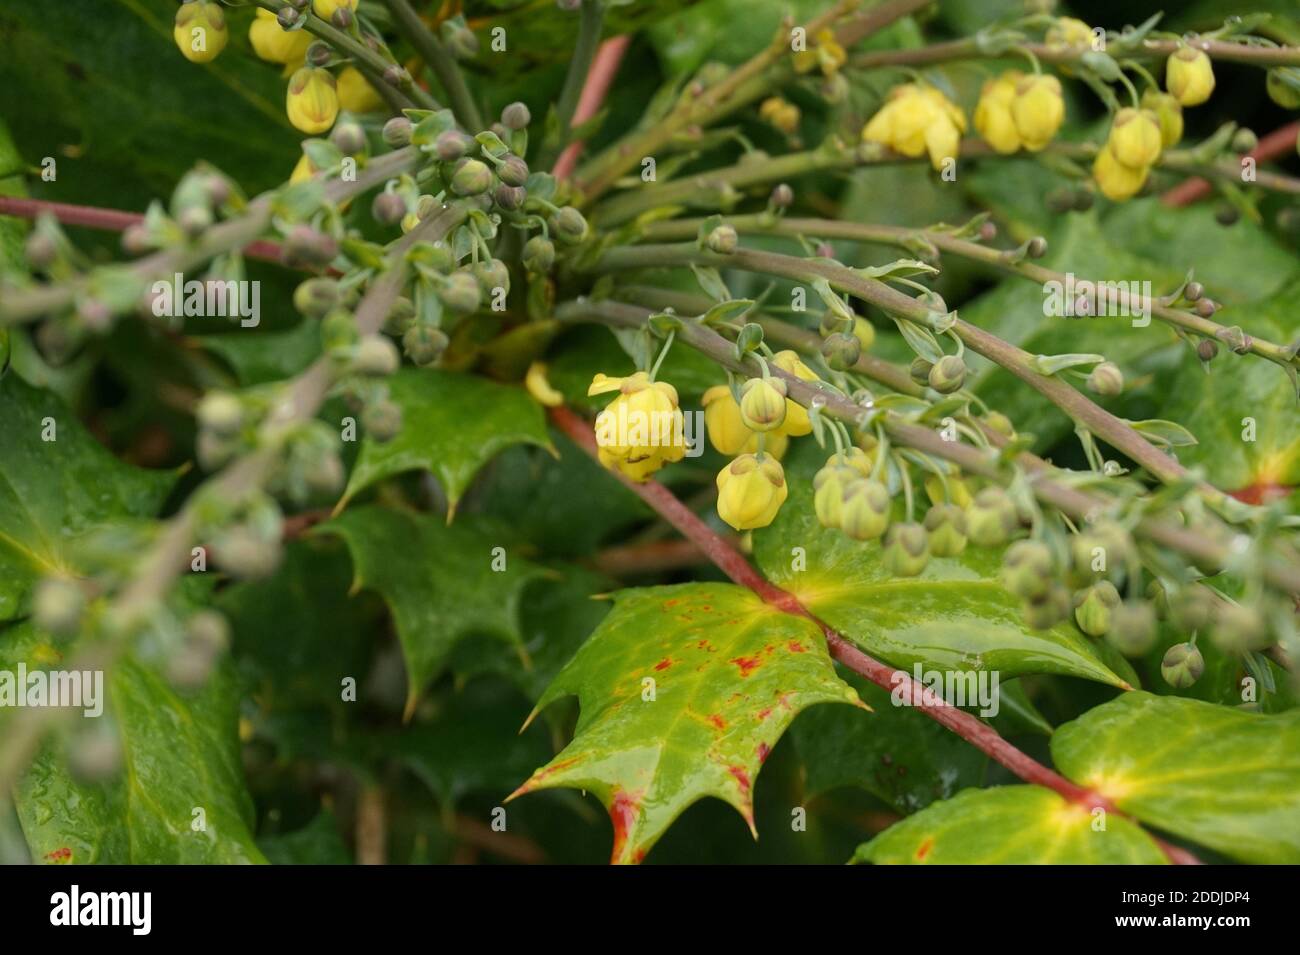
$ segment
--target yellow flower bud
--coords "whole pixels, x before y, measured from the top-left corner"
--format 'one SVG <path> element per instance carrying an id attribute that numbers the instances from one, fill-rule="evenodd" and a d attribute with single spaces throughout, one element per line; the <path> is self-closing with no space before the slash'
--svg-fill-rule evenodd
<path id="1" fill-rule="evenodd" d="M 973 118 L 975 128 L 986 143 L 997 152 L 1005 155 L 1015 153 L 1021 146 L 1021 138 L 1011 113 L 1011 105 L 1016 96 L 1016 86 L 1023 75 L 1020 71 L 1011 70 L 984 84 Z"/>
<path id="2" fill-rule="evenodd" d="M 1060 80 L 1051 75 L 1024 76 L 1017 84 L 1015 97 L 1011 104 L 1011 114 L 1024 147 L 1030 151 L 1041 151 L 1055 135 L 1063 122 L 1065 109 Z"/>
<path id="3" fill-rule="evenodd" d="M 1153 112 L 1131 108 L 1123 108 L 1116 114 L 1109 135 L 1106 148 L 1117 162 L 1134 170 L 1149 168 L 1159 157 L 1161 150 L 1161 133 L 1159 121 Z"/>
<path id="4" fill-rule="evenodd" d="M 961 110 L 934 87 L 905 84 L 892 90 L 887 101 L 861 132 L 863 141 L 880 143 L 904 155 L 915 158 L 928 153 L 933 167 L 941 170 L 945 159 L 956 157 L 961 133 L 966 129 L 966 120 Z"/>
<path id="5" fill-rule="evenodd" d="M 206 63 L 216 58 L 225 47 L 228 40 L 228 31 L 223 10 L 214 0 L 188 0 L 177 9 L 174 21 L 173 38 L 182 55 L 191 62 Z"/>
<path id="6" fill-rule="evenodd" d="M 385 107 L 385 102 L 359 70 L 351 65 L 341 71 L 337 80 L 337 93 L 340 106 L 348 112 L 357 113 L 375 112 Z"/>
<path id="7" fill-rule="evenodd" d="M 259 7 L 256 16 L 249 29 L 249 41 L 256 55 L 262 60 L 283 64 L 296 64 L 302 61 L 312 41 L 312 35 L 305 30 L 284 31 L 279 24 L 274 14 Z"/>
<path id="8" fill-rule="evenodd" d="M 1090 46 L 1092 39 L 1092 28 L 1085 22 L 1075 18 L 1067 17 L 1060 17 L 1055 19 L 1053 23 L 1047 30 L 1045 39 L 1048 47 L 1054 50 L 1058 50 Z"/>
<path id="9" fill-rule="evenodd" d="M 1209 98 L 1215 87 L 1215 79 L 1210 59 L 1206 52 L 1188 47 L 1182 47 L 1169 57 L 1166 66 L 1166 88 L 1184 106 L 1193 106 L 1201 104 Z"/>
<path id="10" fill-rule="evenodd" d="M 796 105 L 780 97 L 770 97 L 761 104 L 759 110 L 760 118 L 769 123 L 780 131 L 788 135 L 792 135 L 798 131 L 801 119 L 801 111 Z"/>
<path id="11" fill-rule="evenodd" d="M 1132 168 L 1117 162 L 1108 144 L 1100 150 L 1093 164 L 1093 177 L 1101 191 L 1106 197 L 1114 201 L 1124 201 L 1137 194 L 1145 183 L 1150 167 Z"/>
<path id="12" fill-rule="evenodd" d="M 357 0 L 313 0 L 312 4 L 315 14 L 328 22 L 336 10 L 343 8 L 355 11 L 357 4 Z"/>
<path id="13" fill-rule="evenodd" d="M 602 374 L 597 374 L 588 390 L 589 396 L 617 390 L 618 394 L 596 419 L 595 433 L 602 463 L 636 481 L 643 481 L 665 464 L 680 461 L 685 455 L 684 421 L 678 406 L 678 395 L 673 385 L 663 382 L 651 382 L 644 371 L 625 378 L 612 378 Z"/>
<path id="14" fill-rule="evenodd" d="M 777 379 L 750 378 L 743 386 L 740 404 L 741 417 L 747 427 L 754 431 L 771 431 L 779 428 L 784 421 L 787 413 L 786 402 L 786 386 L 784 381 Z"/>
<path id="15" fill-rule="evenodd" d="M 541 404 L 546 407 L 558 407 L 564 403 L 564 395 L 551 386 L 547 378 L 547 365 L 539 361 L 532 361 L 525 375 L 525 386 L 530 395 Z"/>
<path id="16" fill-rule="evenodd" d="M 290 184 L 294 184 L 305 181 L 318 171 L 311 163 L 305 152 L 299 159 L 292 172 L 289 180 Z"/>
<path id="17" fill-rule="evenodd" d="M 716 450 L 725 455 L 732 456 L 742 453 L 749 442 L 755 439 L 755 435 L 745 424 L 741 416 L 740 408 L 727 385 L 717 385 L 706 390 L 702 397 L 706 427 L 710 441 Z"/>
<path id="18" fill-rule="evenodd" d="M 1162 148 L 1168 148 L 1177 144 L 1183 136 L 1184 126 L 1182 108 L 1177 99 L 1170 94 L 1150 89 L 1143 94 L 1141 102 L 1143 109 L 1152 112 L 1157 118 L 1161 133 Z"/>
<path id="19" fill-rule="evenodd" d="M 327 131 L 333 125 L 339 110 L 339 102 L 334 77 L 324 68 L 303 67 L 295 72 L 289 82 L 286 100 L 286 109 L 288 117 L 293 126 L 303 132 L 312 135 Z"/>
<path id="20" fill-rule="evenodd" d="M 719 516 L 729 525 L 738 531 L 764 527 L 772 522 L 789 492 L 780 463 L 771 455 L 765 454 L 760 457 L 752 454 L 746 454 L 737 458 L 719 472 L 716 479 L 719 495 L 717 508 Z"/>
<path id="21" fill-rule="evenodd" d="M 873 325 L 867 320 L 859 316 L 854 319 L 853 335 L 858 341 L 862 352 L 864 352 L 870 349 L 875 340 L 876 334 Z"/>
<path id="22" fill-rule="evenodd" d="M 786 418 L 778 431 L 794 438 L 812 433 L 812 425 L 805 408 L 791 399 L 787 398 Z M 774 355 L 772 362 L 776 367 L 804 381 L 818 381 L 818 376 L 799 357 L 797 353 L 791 350 L 784 350 Z"/>

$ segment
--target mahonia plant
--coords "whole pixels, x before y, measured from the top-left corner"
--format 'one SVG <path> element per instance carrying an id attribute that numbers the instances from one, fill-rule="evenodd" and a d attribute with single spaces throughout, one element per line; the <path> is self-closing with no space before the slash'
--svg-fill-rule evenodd
<path id="1" fill-rule="evenodd" d="M 0 83 L 20 93 L 0 120 L 0 852 L 38 862 L 586 860 L 1151 863 L 1300 861 L 1299 485 L 1296 146 L 1300 52 L 1279 20 L 1172 10 L 1137 25 L 1091 23 L 1086 5 L 1035 0 L 972 28 L 969 5 L 921 0 L 826 0 L 801 21 L 770 0 L 431 3 L 420 0 L 149 0 L 175 22 L 170 47 L 121 7 L 67 56 L 81 72 L 122 84 L 125 102 L 184 103 L 155 118 L 85 104 L 78 147 L 45 120 L 65 103 L 63 66 L 0 52 Z M 19 11 L 2 45 L 58 31 L 56 15 Z M 583 791 L 604 804 L 605 818 L 553 788 Z M 64 720 L 71 686 L 90 720 Z M 1259 139 L 1234 116 L 1280 126 Z"/>

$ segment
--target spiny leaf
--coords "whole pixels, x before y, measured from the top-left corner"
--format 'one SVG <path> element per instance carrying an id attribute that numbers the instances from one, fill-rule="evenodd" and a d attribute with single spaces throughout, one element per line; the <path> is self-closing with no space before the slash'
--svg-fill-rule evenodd
<path id="1" fill-rule="evenodd" d="M 1263 715 L 1188 699 L 1137 692 L 1126 694 L 1059 728 L 1052 740 L 1052 759 L 1066 776 L 1112 799 L 1119 807 L 1144 822 L 1195 841 L 1242 861 L 1271 864 L 1300 862 L 1300 711 Z"/>
<path id="2" fill-rule="evenodd" d="M 875 656 L 909 672 L 915 664 L 942 670 L 998 670 L 1002 679 L 1026 673 L 1059 673 L 1124 687 L 1127 683 L 1107 662 L 1103 651 L 1068 622 L 1042 632 L 1025 625 L 1019 603 L 997 580 L 1002 551 L 969 546 L 957 558 L 932 558 L 922 574 L 913 578 L 896 578 L 882 566 L 880 542 L 856 542 L 837 530 L 822 528 L 814 514 L 811 477 L 826 455 L 810 443 L 792 453 L 785 466 L 790 495 L 773 525 L 755 534 L 755 557 L 767 578 L 798 596 L 813 613 Z M 804 550 L 807 569 L 795 570 L 795 547 Z"/>
<path id="3" fill-rule="evenodd" d="M 448 498 L 451 516 L 459 499 L 479 469 L 503 449 L 520 443 L 551 447 L 540 406 L 520 388 L 503 385 L 475 376 L 439 370 L 402 369 L 389 379 L 391 398 L 401 408 L 403 424 L 397 436 L 383 444 L 366 436 L 343 498 L 344 504 L 369 485 L 408 470 L 429 469 L 438 478 Z"/>
<path id="4" fill-rule="evenodd" d="M 1168 862 L 1156 843 L 1134 823 L 1113 813 L 1106 818 L 1104 829 L 1094 827 L 1094 816 L 1088 810 L 1043 787 L 1018 785 L 963 791 L 954 798 L 940 802 L 896 824 L 858 848 L 852 860 L 857 863 L 894 864 L 1161 864 Z"/>
<path id="5" fill-rule="evenodd" d="M 0 383 L 0 622 L 23 615 L 31 588 L 42 575 L 55 572 L 77 573 L 75 542 L 89 530 L 116 519 L 154 516 L 175 480 L 175 471 L 144 471 L 119 461 L 87 433 L 70 410 L 55 395 L 30 387 L 16 374 L 7 374 Z"/>
<path id="6" fill-rule="evenodd" d="M 472 631 L 487 634 L 511 644 L 517 653 L 523 651 L 517 611 L 523 586 L 542 575 L 544 570 L 503 549 L 504 534 L 490 535 L 487 528 L 474 524 L 445 525 L 436 515 L 402 512 L 380 507 L 364 507 L 347 512 L 316 529 L 317 533 L 341 535 L 352 553 L 355 572 L 353 589 L 369 588 L 378 592 L 390 606 L 406 661 L 409 681 L 407 711 L 409 717 L 422 689 L 440 671 L 453 647 Z"/>
<path id="7" fill-rule="evenodd" d="M 614 827 L 613 863 L 639 862 L 679 814 L 699 799 L 712 795 L 734 806 L 753 828 L 752 786 L 766 756 L 794 717 L 806 707 L 823 702 L 859 703 L 853 690 L 836 676 L 819 629 L 812 621 L 773 610 L 748 590 L 731 584 L 687 584 L 625 591 L 615 595 L 615 607 L 543 695 L 534 714 L 561 697 L 577 694 L 582 710 L 573 742 L 515 792 L 515 796 L 545 788 L 566 787 L 592 791 L 609 810 Z"/>

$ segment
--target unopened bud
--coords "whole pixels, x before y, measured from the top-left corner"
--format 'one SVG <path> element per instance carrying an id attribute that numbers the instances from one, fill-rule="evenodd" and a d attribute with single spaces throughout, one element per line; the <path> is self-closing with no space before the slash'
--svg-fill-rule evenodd
<path id="1" fill-rule="evenodd" d="M 407 207 L 403 198 L 395 192 L 382 192 L 376 195 L 372 203 L 372 216 L 379 224 L 390 225 L 400 222 L 407 212 Z"/>
<path id="2" fill-rule="evenodd" d="M 845 371 L 853 367 L 859 359 L 861 352 L 861 342 L 852 334 L 841 332 L 834 332 L 826 337 L 822 343 L 821 352 L 830 367 L 837 371 Z"/>
<path id="3" fill-rule="evenodd" d="M 389 441 L 399 433 L 402 425 L 402 415 L 400 407 L 393 402 L 388 400 L 369 404 L 363 412 L 363 426 L 369 435 L 381 443 Z"/>
<path id="4" fill-rule="evenodd" d="M 517 131 L 525 129 L 531 122 L 531 114 L 529 108 L 523 102 L 513 102 L 504 107 L 501 113 L 501 122 L 508 130 Z"/>
<path id="5" fill-rule="evenodd" d="M 364 376 L 381 377 L 390 375 L 396 371 L 400 365 L 400 357 L 395 346 L 388 338 L 380 335 L 371 335 L 364 338 L 358 343 L 352 366 L 354 371 Z"/>
<path id="6" fill-rule="evenodd" d="M 966 368 L 962 359 L 954 355 L 946 355 L 933 365 L 929 371 L 927 378 L 929 386 L 942 394 L 950 394 L 960 389 L 964 383 Z"/>
<path id="7" fill-rule="evenodd" d="M 1096 394 L 1107 396 L 1114 396 L 1122 393 L 1124 386 L 1124 377 L 1118 366 L 1111 362 L 1101 362 L 1093 368 L 1087 379 L 1087 387 Z"/>
<path id="8" fill-rule="evenodd" d="M 550 220 L 550 225 L 557 238 L 569 244 L 577 244 L 586 238 L 588 228 L 586 220 L 577 209 L 570 207 L 562 207 Z"/>
<path id="9" fill-rule="evenodd" d="M 492 172 L 486 164 L 479 160 L 473 159 L 462 159 L 451 179 L 451 190 L 460 196 L 470 196 L 482 194 L 492 188 L 494 178 Z"/>
<path id="10" fill-rule="evenodd" d="M 924 520 L 924 526 L 929 536 L 929 552 L 936 557 L 955 557 L 964 550 L 967 542 L 965 512 L 959 507 L 953 504 L 936 504 L 929 509 Z"/>
<path id="11" fill-rule="evenodd" d="M 1206 338 L 1199 341 L 1196 347 L 1197 356 L 1203 362 L 1210 362 L 1217 356 L 1219 348 L 1217 343 L 1214 340 Z"/>
<path id="12" fill-rule="evenodd" d="M 1192 643 L 1179 643 L 1170 647 L 1163 656 L 1161 664 L 1161 675 L 1168 684 L 1179 689 L 1185 689 L 1196 683 L 1204 673 L 1205 661 L 1200 651 Z"/>
<path id="13" fill-rule="evenodd" d="M 738 243 L 738 235 L 734 227 L 730 225 L 724 224 L 716 227 L 706 236 L 706 244 L 709 250 L 718 254 L 730 254 L 734 252 Z"/>
<path id="14" fill-rule="evenodd" d="M 923 526 L 916 523 L 902 523 L 891 526 L 886 534 L 884 542 L 883 562 L 886 569 L 895 576 L 910 577 L 920 574 L 928 563 L 930 554 L 928 536 Z"/>
<path id="15" fill-rule="evenodd" d="M 770 198 L 770 202 L 774 207 L 784 209 L 792 205 L 794 200 L 794 194 L 792 189 L 788 184 L 782 183 L 773 188 Z"/>
<path id="16" fill-rule="evenodd" d="M 315 277 L 300 283 L 294 291 L 293 302 L 296 309 L 305 316 L 317 319 L 323 318 L 328 312 L 337 306 L 340 300 L 340 293 L 338 284 L 335 280 L 324 277 Z"/>
<path id="17" fill-rule="evenodd" d="M 336 124 L 331 134 L 331 142 L 345 155 L 354 156 L 364 151 L 367 145 L 367 141 L 364 129 L 356 122 L 344 122 Z"/>
<path id="18" fill-rule="evenodd" d="M 544 274 L 549 272 L 553 266 L 555 259 L 555 248 L 553 243 L 541 236 L 534 236 L 525 244 L 522 254 L 522 261 L 528 271 L 535 274 Z"/>
<path id="19" fill-rule="evenodd" d="M 914 383 L 923 387 L 928 386 L 929 382 L 929 373 L 934 366 L 931 362 L 924 358 L 918 356 L 911 363 L 909 367 L 909 375 Z"/>
<path id="20" fill-rule="evenodd" d="M 382 131 L 382 139 L 390 147 L 395 149 L 410 145 L 413 128 L 412 122 L 404 116 L 390 118 L 385 124 Z"/>
<path id="21" fill-rule="evenodd" d="M 453 311 L 463 314 L 471 313 L 477 310 L 481 301 L 480 283 L 473 274 L 465 271 L 456 271 L 449 275 L 445 284 L 438 292 L 439 297 L 444 304 Z"/>
<path id="22" fill-rule="evenodd" d="M 439 329 L 431 326 L 417 324 L 408 328 L 402 338 L 403 350 L 416 366 L 425 367 L 434 364 L 446 350 L 448 343 L 447 335 Z"/>

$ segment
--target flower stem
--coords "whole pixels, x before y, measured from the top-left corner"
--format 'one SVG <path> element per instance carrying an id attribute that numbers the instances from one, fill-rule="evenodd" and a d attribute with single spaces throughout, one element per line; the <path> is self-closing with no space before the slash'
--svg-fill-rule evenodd
<path id="1" fill-rule="evenodd" d="M 580 99 L 587 87 L 600 39 L 605 9 L 604 0 L 583 0 L 579 16 L 579 30 L 569 67 L 556 107 L 559 129 L 557 148 L 562 149 L 569 143 Z"/>
<path id="2" fill-rule="evenodd" d="M 458 121 L 472 134 L 483 129 L 481 116 L 464 79 L 463 74 L 455 60 L 435 35 L 429 30 L 406 0 L 382 0 L 392 15 L 398 30 L 435 75 L 449 99 L 450 106 Z"/>

